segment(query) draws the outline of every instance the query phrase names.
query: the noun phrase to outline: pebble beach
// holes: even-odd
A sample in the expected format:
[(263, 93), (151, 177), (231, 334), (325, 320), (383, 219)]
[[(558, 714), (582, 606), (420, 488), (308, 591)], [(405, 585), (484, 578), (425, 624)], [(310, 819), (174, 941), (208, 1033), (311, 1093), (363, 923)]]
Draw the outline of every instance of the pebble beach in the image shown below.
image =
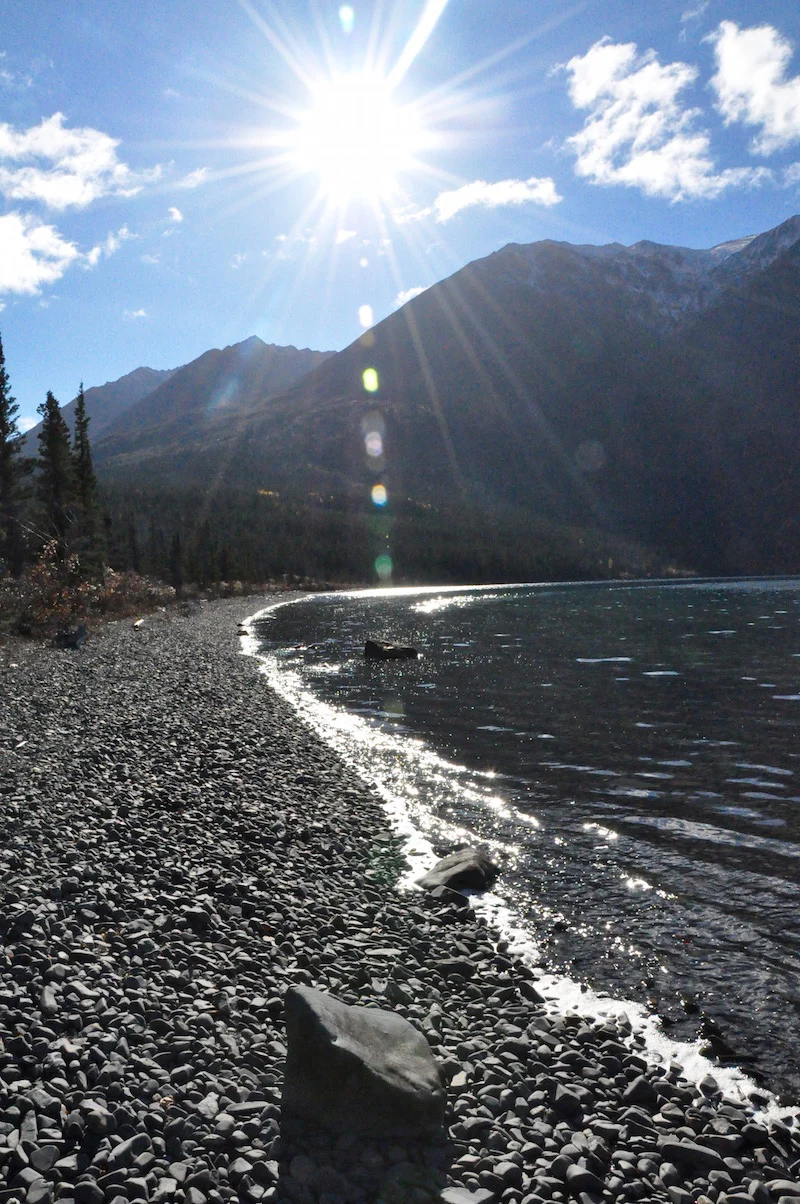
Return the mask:
[[(242, 656), (237, 625), (265, 604), (253, 598), (218, 602), (94, 630), (81, 650), (65, 651), (14, 641), (0, 648), (0, 932), (0, 1202), (114, 1204), (135, 1200), (201, 1204), (230, 1200), (346, 1204), (444, 1201), (448, 1204), (594, 1204), (598, 1201), (661, 1201), (684, 1204), (800, 1204), (800, 1131), (792, 1118), (761, 1120), (765, 1097), (727, 1101), (713, 1076), (690, 1083), (677, 1064), (655, 1064), (625, 1018), (600, 1021), (556, 1011), (538, 992), (535, 968), (522, 962), (470, 906), (395, 889), (402, 851), (377, 797), (268, 688), (253, 658)], [(437, 1138), (380, 1142), (350, 1132), (335, 1135), (281, 1115), (285, 1038), (284, 995), (294, 985), (314, 987), (342, 1001), (396, 1011), (423, 1032), (448, 1086), (445, 1128)]]

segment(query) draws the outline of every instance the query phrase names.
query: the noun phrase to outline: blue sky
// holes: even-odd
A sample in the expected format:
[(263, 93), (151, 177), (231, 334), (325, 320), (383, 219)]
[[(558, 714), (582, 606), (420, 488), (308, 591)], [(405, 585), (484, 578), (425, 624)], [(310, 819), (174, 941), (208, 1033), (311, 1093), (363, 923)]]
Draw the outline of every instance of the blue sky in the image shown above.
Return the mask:
[(505, 244), (548, 238), (588, 243), (656, 241), (700, 247), (770, 228), (800, 210), (800, 9), (795, 0), (578, 0), (357, 0), (343, 5), (337, 0), (136, 0), (0, 0), (0, 324), (13, 390), (29, 420), (49, 387), (66, 403), (80, 383), (98, 385), (142, 365), (168, 368), (255, 333), (268, 342), (338, 350), (423, 288)]

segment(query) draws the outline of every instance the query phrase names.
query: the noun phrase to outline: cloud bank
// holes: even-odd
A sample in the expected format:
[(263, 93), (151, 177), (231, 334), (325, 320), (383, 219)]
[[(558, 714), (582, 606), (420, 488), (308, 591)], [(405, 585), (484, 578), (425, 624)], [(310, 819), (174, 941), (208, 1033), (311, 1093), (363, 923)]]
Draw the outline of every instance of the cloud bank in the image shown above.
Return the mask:
[(0, 217), (0, 293), (37, 294), (42, 285), (56, 282), (70, 265), (81, 259), (81, 254), (75, 244), (63, 238), (57, 230), (29, 215), (13, 212)]
[(717, 70), (710, 83), (717, 97), (717, 107), (726, 124), (740, 122), (759, 129), (749, 146), (754, 154), (769, 155), (800, 140), (800, 74), (787, 78), (792, 55), (792, 46), (773, 26), (765, 25), (743, 29), (728, 20), (722, 22), (710, 40), (714, 41)]
[(562, 199), (556, 189), (553, 178), (531, 178), (526, 180), (509, 179), (494, 183), (476, 180), (457, 189), (443, 192), (433, 202), (437, 222), (444, 223), (465, 209), (476, 207), (494, 208), (501, 206), (534, 203), (548, 207), (559, 203)]
[(736, 167), (719, 171), (712, 155), (708, 131), (697, 127), (700, 111), (685, 102), (684, 94), (697, 78), (697, 69), (682, 61), (662, 65), (653, 49), (640, 55), (634, 43), (614, 43), (607, 37), (595, 43), (585, 55), (573, 57), (566, 65), (570, 97), (576, 108), (589, 111), (583, 129), (566, 141), (576, 157), (575, 173), (597, 185), (621, 185), (640, 189), (645, 195), (677, 201), (715, 197), (729, 187), (758, 184), (771, 176), (765, 168)]
[(481, 180), (473, 181), (456, 189), (444, 191), (437, 196), (431, 205), (424, 208), (413, 206), (395, 211), (393, 215), (395, 222), (399, 225), (422, 220), (433, 215), (438, 223), (445, 223), (464, 210), (477, 207), (489, 208), (533, 203), (545, 206), (555, 205), (563, 199), (558, 193), (553, 179), (532, 177), (526, 180), (512, 179), (491, 183)]
[(67, 239), (54, 227), (29, 214), (11, 212), (0, 217), (0, 294), (38, 295), (43, 285), (56, 283), (71, 266), (79, 266), (87, 270), (95, 268), (102, 259), (110, 257), (127, 241), (135, 237), (126, 226), (110, 233), (104, 241), (84, 253), (74, 243)]
[(59, 112), (26, 130), (18, 130), (6, 123), (0, 123), (0, 193), (13, 200), (37, 201), (57, 211), (72, 207), (83, 208), (105, 195), (132, 196), (160, 176), (160, 167), (136, 172), (119, 159), (117, 153), (118, 141), (107, 134), (89, 127), (69, 129), (64, 126), (64, 115)]

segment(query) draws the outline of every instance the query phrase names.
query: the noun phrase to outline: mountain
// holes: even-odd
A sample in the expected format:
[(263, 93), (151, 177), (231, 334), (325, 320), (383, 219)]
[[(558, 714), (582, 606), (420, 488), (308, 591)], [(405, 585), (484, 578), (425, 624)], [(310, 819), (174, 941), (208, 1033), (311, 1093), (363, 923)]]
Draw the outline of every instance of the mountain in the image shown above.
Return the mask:
[[(706, 573), (790, 572), (800, 570), (800, 362), (800, 217), (792, 217), (774, 230), (702, 250), (641, 242), (631, 246), (578, 246), (550, 241), (504, 247), (427, 290), (338, 354), (326, 358), (281, 392), (247, 371), (247, 354), (229, 347), (178, 390), (181, 372), (135, 406), (94, 444), (100, 468), (141, 487), (155, 488), (168, 480), (176, 487), (261, 493), (370, 513), (369, 490), (378, 481), (386, 487), (395, 522), (428, 512), (447, 517), (450, 540), (463, 541), (474, 528), (490, 543), (492, 525), (550, 523), (637, 542)], [(365, 390), (365, 370), (377, 372), (378, 390)]]
[[(86, 411), (91, 421), (91, 436), (95, 440), (132, 406), (157, 388), (171, 377), (174, 370), (157, 370), (146, 367), (140, 367), (120, 378), (101, 386), (96, 386), (85, 390)], [(25, 447), (28, 454), (36, 454), (37, 439), (41, 424), (38, 424), (25, 435)], [(71, 432), (74, 428), (75, 398), (61, 408)]]
[(98, 464), (105, 464), (109, 470), (123, 471), (130, 462), (141, 466), (152, 458), (162, 465), (180, 455), (186, 447), (194, 447), (213, 461), (215, 447), (243, 425), (253, 420), (271, 395), (283, 392), (311, 370), (324, 363), (333, 353), (269, 345), (254, 335), (243, 342), (221, 349), (212, 349), (173, 373), (155, 389), (149, 392), (103, 428), (100, 437), (95, 436), (93, 445)]

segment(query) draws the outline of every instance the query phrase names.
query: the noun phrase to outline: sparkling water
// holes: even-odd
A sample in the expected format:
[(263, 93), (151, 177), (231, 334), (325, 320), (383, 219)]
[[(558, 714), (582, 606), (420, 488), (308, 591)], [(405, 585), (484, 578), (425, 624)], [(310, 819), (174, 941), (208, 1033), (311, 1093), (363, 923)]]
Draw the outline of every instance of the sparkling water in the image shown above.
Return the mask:
[[(270, 680), (380, 792), (419, 845), (420, 866), (431, 844), (438, 853), (475, 840), (489, 847), (504, 868), (496, 894), (533, 943), (546, 970), (586, 985), (596, 993), (640, 1002), (673, 1038), (699, 1038), (722, 1065), (736, 1065), (789, 1101), (800, 1100), (800, 580), (701, 583), (568, 585), (365, 591), (307, 598), (271, 611), (255, 628)], [(366, 662), (362, 645), (369, 636), (418, 647), (419, 660)]]

